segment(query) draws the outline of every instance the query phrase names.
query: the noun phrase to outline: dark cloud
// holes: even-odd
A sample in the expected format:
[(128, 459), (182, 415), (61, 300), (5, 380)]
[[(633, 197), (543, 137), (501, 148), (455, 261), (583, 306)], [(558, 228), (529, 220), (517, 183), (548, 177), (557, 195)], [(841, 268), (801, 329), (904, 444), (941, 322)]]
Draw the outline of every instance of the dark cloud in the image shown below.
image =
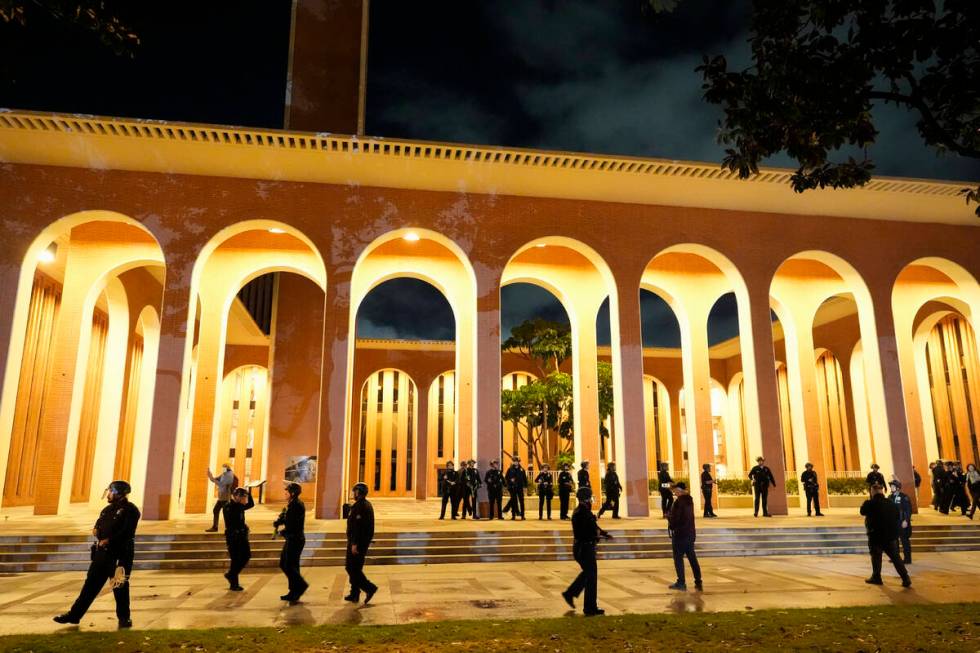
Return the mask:
[(356, 335), (361, 338), (382, 338), (424, 340), (455, 340), (455, 321), (451, 306), (439, 290), (424, 281), (408, 278), (398, 278), (379, 284), (363, 300), (358, 310), (356, 322)]
[(548, 291), (536, 285), (524, 283), (515, 283), (504, 286), (501, 290), (501, 339), (509, 338), (512, 328), (528, 320), (538, 318), (566, 325), (570, 323), (567, 313), (558, 298)]

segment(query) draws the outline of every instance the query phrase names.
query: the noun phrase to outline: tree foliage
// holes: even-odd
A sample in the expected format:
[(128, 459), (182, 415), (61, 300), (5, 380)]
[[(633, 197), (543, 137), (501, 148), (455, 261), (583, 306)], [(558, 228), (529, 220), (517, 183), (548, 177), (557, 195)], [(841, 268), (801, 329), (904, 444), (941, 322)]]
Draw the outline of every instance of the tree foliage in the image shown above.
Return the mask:
[[(791, 184), (798, 193), (817, 187), (848, 188), (868, 183), (875, 165), (866, 151), (878, 135), (872, 116), (872, 105), (881, 102), (902, 106), (918, 114), (917, 129), (925, 143), (940, 152), (980, 159), (980, 2), (974, 0), (755, 0), (750, 37), (752, 65), (743, 71), (730, 71), (725, 56), (706, 57), (697, 71), (703, 74), (705, 99), (724, 108), (719, 140), (728, 147), (722, 165), (746, 178), (758, 172), (759, 161), (783, 151), (799, 163)], [(963, 191), (968, 202), (980, 202), (980, 187)], [(864, 151), (862, 156), (844, 156), (840, 150)]]
[(111, 0), (0, 0), (0, 24), (9, 24), (26, 28), (35, 20), (44, 16), (57, 21), (72, 24), (95, 35), (103, 44), (119, 55), (134, 57), (136, 49), (140, 42), (138, 34), (120, 15), (118, 3)]

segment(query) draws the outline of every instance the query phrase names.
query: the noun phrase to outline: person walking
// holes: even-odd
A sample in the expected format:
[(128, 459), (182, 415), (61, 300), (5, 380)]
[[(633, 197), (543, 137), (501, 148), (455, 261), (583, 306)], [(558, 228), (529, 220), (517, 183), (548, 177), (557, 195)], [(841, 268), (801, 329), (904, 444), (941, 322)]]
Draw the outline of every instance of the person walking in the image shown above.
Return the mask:
[(574, 482), (572, 474), (570, 472), (570, 465), (567, 463), (563, 463), (558, 478), (558, 486), (560, 505), (560, 520), (566, 520), (570, 519), (568, 513), (571, 494), (574, 488)]
[(755, 491), (754, 508), (754, 518), (759, 516), (760, 502), (764, 517), (769, 517), (773, 516), (768, 512), (768, 492), (770, 487), (775, 487), (776, 483), (773, 474), (769, 467), (765, 465), (765, 460), (761, 455), (757, 459), (757, 464), (750, 471), (748, 476), (751, 481)]
[(968, 517), (972, 520), (978, 506), (980, 506), (980, 471), (978, 471), (976, 465), (971, 463), (967, 466), (966, 481), (971, 497), (971, 505)]
[(460, 478), (462, 513), (461, 517), (465, 520), (468, 514), (474, 519), (478, 519), (477, 511), (477, 497), (478, 489), (481, 484), (475, 461), (470, 460), (461, 462)]
[(364, 605), (367, 605), (378, 590), (377, 586), (365, 577), (363, 569), (367, 552), (374, 536), (375, 518), (372, 504), (367, 500), (368, 486), (362, 482), (357, 482), (352, 489), (354, 500), (348, 516), (346, 529), (347, 547), (345, 558), (345, 567), (350, 583), (350, 593), (343, 598), (347, 602), (358, 603), (361, 591), (365, 593)]
[(598, 577), (596, 554), (597, 543), (600, 538), (612, 539), (612, 536), (598, 526), (596, 519), (591, 509), (593, 497), (591, 487), (579, 487), (576, 494), (579, 503), (570, 518), (573, 532), (573, 556), (581, 569), (580, 573), (562, 594), (563, 599), (574, 611), (575, 607), (574, 600), (584, 591), (585, 595), (583, 612), (587, 616), (598, 616), (604, 614), (604, 610), (598, 608), (597, 601)]
[(455, 468), (454, 462), (450, 460), (445, 463), (445, 470), (441, 478), (440, 488), (441, 494), (441, 511), (439, 519), (444, 520), (448, 503), (451, 507), (451, 519), (457, 519), (458, 503), (456, 499), (456, 487), (460, 480)]
[(955, 491), (954, 489), (957, 482), (955, 474), (953, 461), (948, 461), (943, 465), (942, 480), (942, 484), (938, 509), (940, 513), (948, 515), (950, 511), (950, 507), (953, 501)]
[(229, 464), (225, 462), (222, 466), (222, 471), (216, 478), (209, 469), (207, 473), (209, 480), (217, 486), (218, 496), (217, 500), (213, 508), (213, 523), (211, 527), (204, 532), (218, 532), (218, 526), (219, 516), (222, 512), (223, 507), (228, 503), (231, 498), (231, 494), (237, 485), (235, 476)]
[(910, 587), (911, 579), (898, 553), (899, 521), (898, 508), (884, 496), (884, 489), (882, 485), (876, 484), (870, 487), (871, 497), (861, 505), (860, 514), (865, 517), (865, 521), (872, 567), (872, 575), (865, 582), (869, 584), (883, 585), (881, 574), (882, 554), (887, 555), (901, 578), (903, 587)]
[(91, 561), (83, 587), (69, 611), (52, 619), (59, 624), (78, 624), (102, 589), (106, 582), (110, 582), (116, 606), (116, 613), (119, 629), (131, 628), (130, 597), (129, 580), (132, 572), (135, 549), (134, 545), (135, 533), (141, 514), (137, 507), (127, 500), (132, 488), (126, 481), (116, 480), (109, 484), (106, 497), (108, 505), (102, 510), (91, 532), (96, 541), (91, 547)]
[(673, 557), (677, 579), (675, 583), (669, 586), (669, 589), (683, 591), (687, 589), (684, 564), (685, 556), (691, 567), (695, 588), (699, 591), (703, 590), (703, 586), (701, 570), (694, 548), (696, 536), (693, 499), (690, 495), (684, 482), (678, 482), (673, 489), (676, 498), (668, 516), (668, 533), (671, 539)]
[(932, 497), (931, 504), (934, 510), (939, 510), (941, 502), (944, 484), (944, 467), (941, 460), (937, 460), (936, 462), (930, 463)]
[(297, 603), (309, 586), (300, 573), (301, 554), (305, 546), (305, 505), (299, 498), (302, 488), (298, 483), (292, 482), (287, 485), (288, 503), (274, 523), (274, 527), (278, 529), (278, 534), (285, 538), (280, 558), (279, 567), (286, 576), (288, 583), (288, 592), (280, 597), (282, 601), (287, 601), (292, 604)]
[(502, 497), (503, 493), (504, 479), (499, 469), (499, 462), (493, 459), (490, 463), (490, 468), (485, 475), (484, 482), (487, 488), (488, 500), (489, 519), (493, 520), (495, 509), (497, 514), (497, 518), (502, 520)]
[(254, 501), (251, 493), (244, 488), (240, 487), (233, 490), (231, 499), (223, 508), (226, 544), (230, 560), (228, 571), (223, 575), (228, 581), (230, 591), (243, 591), (243, 587), (239, 583), (239, 575), (248, 563), (251, 557), (249, 538), (249, 529), (246, 524), (244, 512), (254, 507)]
[(619, 506), (622, 489), (616, 470), (616, 466), (614, 462), (609, 462), (607, 468), (607, 472), (603, 480), (603, 487), (605, 499), (597, 515), (597, 519), (601, 517), (606, 510), (612, 510), (612, 519), (619, 519)]
[(866, 485), (868, 486), (870, 494), (870, 488), (874, 485), (880, 485), (883, 489), (885, 486), (885, 477), (879, 472), (880, 467), (875, 462), (871, 466), (871, 470), (866, 477)]
[(539, 502), (539, 520), (542, 520), (545, 508), (547, 513), (547, 519), (551, 520), (552, 501), (554, 496), (553, 487), (553, 478), (551, 474), (549, 465), (544, 463), (535, 479), (536, 488)]
[(894, 479), (889, 482), (891, 493), (889, 498), (894, 504), (898, 510), (898, 533), (903, 555), (903, 563), (907, 565), (911, 563), (911, 544), (910, 540), (912, 532), (912, 506), (910, 498), (902, 490), (902, 485), (899, 480)]
[(800, 477), (800, 481), (804, 489), (807, 505), (807, 516), (811, 516), (814, 509), (817, 517), (822, 517), (823, 515), (820, 509), (819, 496), (819, 480), (812, 463), (808, 462), (805, 465), (805, 470)]
[(922, 482), (922, 477), (913, 465), (913, 475), (914, 491), (917, 498), (919, 494), (919, 490)]
[(959, 508), (962, 516), (967, 516), (970, 508), (971, 502), (967, 492), (967, 480), (966, 473), (963, 469), (962, 464), (957, 460), (954, 467), (954, 476), (955, 482), (953, 488), (953, 501), (952, 508)]
[(509, 500), (507, 506), (510, 508), (512, 521), (519, 516), (523, 520), (525, 519), (524, 500), (524, 495), (528, 482), (527, 474), (520, 463), (520, 458), (515, 457), (512, 462), (511, 466), (505, 474), (505, 480), (509, 494)]
[(706, 518), (715, 518), (718, 516), (713, 512), (712, 500), (712, 496), (715, 485), (711, 472), (711, 465), (706, 463), (702, 465), (701, 482), (701, 487), (704, 498), (704, 511), (703, 516)]
[(674, 501), (674, 496), (672, 490), (674, 484), (668, 470), (668, 464), (664, 462), (659, 463), (658, 478), (658, 487), (661, 497), (661, 502), (662, 514), (664, 519), (668, 518), (669, 513)]

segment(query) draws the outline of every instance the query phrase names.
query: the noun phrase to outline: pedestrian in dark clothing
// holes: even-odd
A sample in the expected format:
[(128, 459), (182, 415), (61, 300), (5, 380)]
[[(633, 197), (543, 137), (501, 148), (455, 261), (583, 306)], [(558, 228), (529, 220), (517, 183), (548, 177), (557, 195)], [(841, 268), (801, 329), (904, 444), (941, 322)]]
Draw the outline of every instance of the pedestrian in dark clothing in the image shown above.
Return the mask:
[(701, 482), (701, 488), (704, 499), (704, 511), (703, 516), (706, 518), (714, 518), (718, 516), (713, 512), (712, 498), (715, 482), (711, 474), (711, 465), (706, 463), (702, 465)]
[(610, 462), (607, 467), (607, 472), (603, 480), (603, 487), (605, 496), (605, 500), (598, 513), (597, 518), (600, 518), (606, 510), (612, 510), (612, 519), (619, 519), (619, 505), (622, 488), (616, 469), (615, 463)]
[(580, 469), (577, 474), (577, 482), (579, 488), (586, 487), (591, 488), (591, 481), (589, 473), (589, 461), (583, 460), (580, 464)]
[(673, 481), (668, 471), (668, 464), (665, 462), (659, 464), (658, 479), (658, 487), (661, 497), (661, 503), (663, 518), (667, 518), (674, 501), (674, 496), (672, 491), (673, 487)]
[(815, 508), (815, 513), (817, 517), (822, 517), (819, 500), (819, 480), (812, 463), (807, 462), (805, 465), (805, 470), (802, 474), (800, 480), (805, 492), (807, 507), (807, 515), (811, 516), (811, 510)]
[(901, 578), (903, 587), (911, 586), (911, 579), (899, 555), (898, 549), (899, 527), (899, 512), (897, 507), (884, 496), (883, 486), (875, 484), (870, 487), (871, 498), (863, 503), (859, 513), (864, 516), (868, 538), (872, 567), (872, 575), (865, 582), (878, 585), (883, 584), (881, 573), (882, 554), (887, 555)]
[(489, 507), (489, 519), (493, 519), (495, 511), (498, 519), (503, 519), (502, 502), (504, 479), (499, 469), (499, 464), (497, 460), (490, 461), (490, 468), (485, 475), (484, 482), (487, 488)]
[(217, 486), (218, 497), (213, 509), (213, 522), (212, 527), (206, 530), (206, 532), (218, 532), (218, 521), (224, 507), (231, 499), (231, 494), (236, 486), (236, 479), (229, 463), (222, 464), (222, 472), (217, 477), (213, 475), (209, 469), (207, 473), (209, 480)]
[(539, 520), (542, 520), (545, 508), (546, 508), (548, 520), (551, 520), (551, 506), (554, 494), (553, 489), (553, 479), (550, 470), (549, 465), (545, 463), (536, 477), (535, 481), (539, 502)]
[(919, 489), (921, 485), (922, 478), (918, 471), (917, 471), (913, 465), (913, 475), (914, 489), (917, 497), (918, 495)]
[(942, 480), (942, 485), (940, 493), (939, 512), (943, 514), (949, 514), (950, 507), (953, 502), (957, 481), (954, 468), (954, 463), (948, 460), (943, 467)]
[(696, 536), (693, 499), (688, 492), (685, 482), (678, 482), (673, 489), (676, 498), (668, 516), (668, 533), (671, 538), (673, 559), (678, 580), (668, 588), (675, 590), (687, 590), (685, 575), (684, 560), (685, 556), (689, 561), (697, 590), (703, 590), (701, 570), (694, 548)]
[(754, 517), (759, 516), (760, 503), (764, 517), (769, 517), (773, 516), (768, 512), (768, 492), (770, 487), (775, 487), (776, 483), (772, 472), (767, 465), (766, 467), (764, 457), (757, 457), (757, 465), (751, 469), (748, 476), (751, 481), (755, 491), (754, 510)]
[(451, 460), (446, 462), (445, 469), (441, 479), (441, 511), (439, 519), (444, 520), (448, 503), (451, 507), (451, 519), (457, 519), (458, 515), (458, 499), (457, 486), (460, 482), (459, 476), (455, 469), (454, 463)]
[(460, 483), (462, 490), (462, 519), (466, 519), (468, 513), (474, 519), (479, 519), (477, 512), (477, 500), (479, 487), (482, 485), (474, 460), (461, 462)]
[(528, 482), (527, 475), (524, 469), (521, 467), (519, 458), (514, 458), (511, 466), (505, 474), (505, 480), (510, 497), (508, 502), (513, 520), (519, 516), (523, 521), (525, 519), (524, 500), (524, 495)]
[(348, 574), (351, 590), (344, 600), (355, 603), (359, 602), (361, 590), (365, 593), (364, 605), (368, 604), (379, 588), (365, 577), (363, 569), (367, 552), (374, 536), (375, 522), (373, 506), (367, 499), (368, 487), (365, 483), (358, 482), (352, 489), (354, 500), (348, 516), (346, 529), (347, 547), (345, 558), (345, 569)]
[(68, 612), (54, 617), (54, 621), (61, 624), (78, 624), (102, 589), (106, 582), (110, 582), (116, 605), (116, 613), (119, 629), (131, 628), (129, 580), (132, 572), (135, 549), (134, 542), (136, 529), (141, 515), (139, 510), (127, 500), (132, 488), (126, 481), (117, 480), (108, 485), (107, 498), (108, 504), (101, 512), (92, 532), (96, 541), (91, 547), (91, 560), (85, 582), (76, 600)]
[(971, 506), (968, 515), (972, 521), (977, 508), (980, 504), (980, 472), (974, 464), (969, 464), (967, 467), (966, 481), (971, 497)]
[(874, 485), (880, 485), (883, 489), (885, 486), (885, 479), (879, 470), (879, 466), (875, 463), (871, 465), (871, 470), (866, 477), (866, 484), (868, 487), (870, 494), (870, 488)]
[(940, 460), (930, 464), (932, 499), (931, 504), (934, 510), (939, 510), (942, 498), (943, 489), (945, 481), (944, 476), (944, 467), (942, 461)]
[(245, 512), (255, 506), (251, 493), (244, 488), (239, 487), (233, 491), (231, 500), (223, 508), (223, 514), (225, 525), (225, 537), (230, 560), (229, 570), (223, 575), (228, 580), (231, 591), (240, 591), (244, 589), (239, 583), (239, 575), (248, 563), (251, 557), (249, 538), (249, 529), (246, 524)]
[(599, 538), (612, 539), (610, 535), (598, 526), (596, 519), (591, 510), (593, 495), (590, 487), (580, 487), (577, 492), (578, 505), (571, 518), (574, 539), (573, 548), (573, 557), (582, 570), (569, 587), (561, 595), (574, 611), (574, 601), (584, 589), (585, 595), (584, 615), (589, 616), (603, 615), (605, 611), (597, 607), (597, 583), (598, 579), (596, 555), (596, 548)]
[(297, 482), (287, 484), (288, 503), (274, 523), (274, 527), (278, 529), (278, 534), (284, 538), (284, 544), (281, 553), (279, 567), (286, 576), (288, 583), (288, 592), (280, 597), (282, 601), (287, 601), (292, 604), (296, 603), (308, 588), (308, 584), (302, 576), (300, 570), (301, 557), (305, 544), (305, 505), (299, 498), (302, 488)]
[(567, 463), (562, 463), (562, 470), (559, 474), (558, 479), (558, 486), (560, 505), (560, 517), (563, 521), (569, 519), (568, 513), (571, 494), (574, 488), (574, 483), (572, 475), (569, 470), (571, 466)]
[(954, 481), (952, 490), (953, 494), (953, 499), (951, 509), (959, 508), (963, 516), (967, 516), (968, 511), (970, 508), (970, 502), (967, 491), (967, 478), (961, 464), (957, 461), (954, 466), (954, 470), (953, 475)]
[(891, 492), (890, 499), (895, 505), (898, 510), (898, 532), (903, 554), (903, 560), (904, 564), (911, 564), (911, 544), (910, 540), (912, 532), (912, 506), (910, 498), (906, 494), (901, 491), (902, 485), (900, 481), (896, 479), (889, 482)]

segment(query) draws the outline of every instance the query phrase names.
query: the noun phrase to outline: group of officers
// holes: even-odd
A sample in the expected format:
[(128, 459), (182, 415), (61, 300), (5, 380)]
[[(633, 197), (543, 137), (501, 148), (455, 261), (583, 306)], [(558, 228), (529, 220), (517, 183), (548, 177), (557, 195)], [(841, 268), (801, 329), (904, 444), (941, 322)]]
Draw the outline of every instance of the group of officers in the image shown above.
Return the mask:
[[(112, 586), (119, 628), (131, 628), (129, 582), (134, 560), (135, 534), (141, 511), (127, 499), (132, 489), (126, 481), (116, 480), (107, 487), (107, 503), (92, 530), (91, 563), (80, 594), (69, 611), (53, 618), (60, 624), (78, 624), (107, 581)], [(571, 606), (584, 590), (584, 613), (589, 616), (604, 614), (597, 604), (597, 543), (612, 536), (598, 526), (598, 518), (609, 509), (617, 519), (621, 486), (613, 463), (609, 463), (603, 482), (605, 499), (597, 514), (592, 511), (594, 497), (586, 461), (582, 463), (577, 475), (577, 509), (568, 516), (570, 496), (575, 487), (568, 463), (563, 465), (557, 479), (562, 519), (571, 519), (574, 538), (573, 554), (582, 571), (561, 597)], [(897, 478), (890, 481), (891, 496), (885, 496), (885, 480), (875, 464), (866, 479), (871, 497), (859, 509), (865, 520), (873, 573), (866, 583), (880, 585), (882, 558), (887, 555), (907, 588), (912, 583), (905, 565), (911, 563), (912, 504)], [(524, 491), (529, 480), (517, 457), (504, 474), (495, 460), (481, 480), (474, 461), (465, 461), (458, 472), (450, 461), (442, 478), (442, 520), (448, 502), (452, 508), (451, 518), (455, 520), (461, 503), (464, 517), (477, 518), (476, 497), (480, 485), (487, 485), (491, 519), (509, 511), (512, 519), (524, 518)], [(668, 520), (677, 580), (669, 589), (686, 590), (684, 558), (690, 563), (697, 591), (704, 589), (695, 549), (694, 505), (685, 483), (671, 480), (666, 464), (659, 467), (658, 478), (664, 516)], [(366, 484), (359, 482), (352, 487), (353, 503), (347, 506), (345, 569), (351, 586), (345, 601), (368, 604), (379, 588), (364, 575), (365, 559), (374, 535), (375, 519)], [(243, 591), (238, 577), (251, 558), (246, 512), (255, 505), (250, 491), (221, 481), (232, 472), (227, 464), (220, 476), (207, 475), (219, 487), (218, 505), (214, 511), (224, 516), (226, 541), (230, 562), (226, 577), (230, 591)], [(305, 544), (305, 509), (299, 483), (286, 484), (287, 504), (273, 523), (274, 537), (284, 538), (279, 567), (286, 577), (288, 592), (279, 598), (292, 604), (297, 603), (309, 587), (299, 568)], [(946, 513), (952, 507), (969, 508), (972, 519), (980, 492), (980, 474), (972, 463), (965, 472), (954, 463), (932, 463), (935, 508)], [(776, 484), (772, 473), (761, 456), (749, 475), (755, 490), (755, 515), (770, 516), (767, 505), (768, 488)], [(535, 478), (539, 497), (539, 518), (550, 518), (554, 481), (546, 464)], [(800, 478), (807, 495), (808, 516), (813, 506), (820, 517), (819, 482), (810, 463)], [(704, 465), (700, 483), (705, 499), (705, 518), (715, 517), (710, 501), (715, 483), (708, 465)], [(506, 507), (501, 507), (504, 487), (511, 495)], [(968, 486), (974, 501), (964, 507)]]

